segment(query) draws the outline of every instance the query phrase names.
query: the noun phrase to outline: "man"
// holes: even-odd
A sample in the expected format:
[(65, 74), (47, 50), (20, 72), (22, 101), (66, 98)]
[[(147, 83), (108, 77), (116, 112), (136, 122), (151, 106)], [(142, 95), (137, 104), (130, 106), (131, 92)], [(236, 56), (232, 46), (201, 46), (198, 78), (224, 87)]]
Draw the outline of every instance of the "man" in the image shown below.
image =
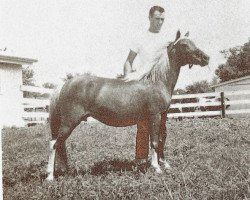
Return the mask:
[[(164, 47), (166, 45), (167, 45), (165, 34), (160, 33), (160, 31), (164, 22), (165, 16), (165, 9), (159, 6), (154, 6), (150, 9), (149, 14), (149, 19), (150, 25), (148, 31), (138, 36), (131, 47), (130, 50), (129, 54), (126, 61), (124, 65), (124, 78), (122, 78), (126, 81), (136, 80), (140, 80), (143, 76), (144, 75), (151, 70), (152, 66), (152, 62), (154, 61), (157, 51)], [(140, 63), (139, 68), (135, 70), (134, 68), (133, 70), (133, 63), (138, 54), (139, 55)]]
[[(149, 12), (149, 20), (150, 24), (149, 28), (147, 32), (139, 36), (131, 47), (129, 54), (126, 61), (124, 65), (124, 71), (123, 80), (127, 82), (134, 80), (139, 80), (146, 74), (150, 71), (153, 66), (154, 61), (157, 53), (160, 49), (168, 45), (165, 34), (160, 33), (160, 31), (164, 22), (165, 16), (165, 12), (163, 7), (157, 6), (153, 6)], [(149, 134), (147, 124), (145, 124), (137, 128), (138, 130), (136, 140), (136, 159), (139, 163), (143, 163), (146, 158), (147, 161), (148, 155)], [(133, 63), (138, 54), (141, 61), (137, 70), (133, 69)]]

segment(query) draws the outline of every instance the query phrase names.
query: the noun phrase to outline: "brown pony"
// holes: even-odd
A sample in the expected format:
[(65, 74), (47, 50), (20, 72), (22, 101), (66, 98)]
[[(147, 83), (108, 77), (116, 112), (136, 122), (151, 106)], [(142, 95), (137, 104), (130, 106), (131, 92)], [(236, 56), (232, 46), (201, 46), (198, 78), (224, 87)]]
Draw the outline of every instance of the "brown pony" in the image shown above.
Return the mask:
[[(48, 166), (47, 170), (49, 174), (47, 180), (53, 180), (54, 176), (55, 153), (57, 153), (64, 166), (68, 169), (65, 141), (80, 122), (85, 121), (90, 116), (107, 125), (118, 127), (137, 125), (138, 133), (143, 132), (150, 136), (150, 144), (152, 151), (152, 159), (151, 164), (157, 173), (162, 173), (158, 161), (163, 162), (166, 168), (170, 167), (164, 158), (163, 150), (166, 138), (166, 119), (167, 111), (170, 105), (171, 97), (180, 72), (180, 67), (189, 64), (190, 68), (193, 64), (203, 66), (207, 65), (209, 60), (208, 56), (196, 47), (192, 41), (186, 38), (180, 39), (180, 32), (178, 31), (174, 42), (170, 43), (168, 47), (161, 49), (157, 55), (151, 71), (147, 74), (139, 81), (135, 81), (125, 82), (120, 79), (110, 79), (87, 75), (78, 76), (66, 82), (60, 91), (54, 94), (50, 106), (50, 125), (52, 137), (50, 144), (50, 153)], [(168, 63), (167, 52), (169, 57), (169, 65)]]

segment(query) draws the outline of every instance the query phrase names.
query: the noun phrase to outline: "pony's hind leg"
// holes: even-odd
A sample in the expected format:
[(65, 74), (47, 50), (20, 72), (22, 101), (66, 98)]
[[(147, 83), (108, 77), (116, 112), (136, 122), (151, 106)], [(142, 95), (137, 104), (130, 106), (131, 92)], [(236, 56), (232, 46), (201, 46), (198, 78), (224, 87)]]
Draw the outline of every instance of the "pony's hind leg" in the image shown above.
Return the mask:
[(159, 146), (158, 153), (159, 159), (159, 163), (163, 164), (165, 169), (171, 169), (170, 165), (169, 164), (166, 160), (164, 154), (164, 150), (167, 134), (166, 124), (167, 118), (167, 112), (166, 112), (161, 115), (161, 122), (159, 136)]
[(57, 140), (52, 140), (51, 142), (50, 140), (50, 144), (49, 146), (50, 150), (49, 154), (49, 158), (47, 170), (48, 175), (47, 179), (48, 181), (52, 181), (54, 177), (54, 172), (55, 162), (55, 158), (56, 150), (54, 149), (54, 145), (56, 141)]
[(162, 173), (162, 169), (161, 171), (158, 161), (158, 152), (159, 138), (159, 134), (161, 118), (160, 114), (156, 114), (158, 115), (151, 116), (150, 123), (150, 140), (151, 148), (152, 158), (151, 163), (152, 167), (156, 170), (157, 173)]
[(59, 129), (59, 133), (57, 138), (55, 139), (54, 137), (50, 142), (50, 152), (48, 166), (47, 171), (48, 175), (47, 180), (50, 181), (54, 179), (55, 164), (56, 156), (56, 152), (59, 158), (59, 162), (63, 165), (66, 170), (68, 170), (68, 162), (65, 145), (65, 140), (68, 138), (72, 131), (69, 130), (71, 129), (66, 127), (62, 127)]
[(70, 135), (72, 131), (71, 127), (63, 126), (60, 129), (59, 134), (54, 145), (54, 149), (55, 148), (59, 159), (58, 160), (62, 167), (67, 171), (69, 167), (68, 164), (68, 159), (67, 155), (65, 142), (66, 140)]
[[(58, 131), (58, 133), (55, 139), (55, 135), (53, 135), (53, 139), (51, 142), (52, 145), (54, 142), (53, 149), (52, 148), (51, 151), (50, 155), (52, 155), (51, 157), (51, 161), (48, 166), (53, 166), (55, 165), (55, 155), (54, 157), (55, 151), (57, 155), (56, 158), (58, 157), (59, 164), (62, 164), (65, 169), (68, 170), (69, 168), (68, 163), (68, 159), (67, 155), (65, 142), (75, 128), (80, 123), (83, 118), (84, 114), (84, 112), (83, 108), (76, 106), (74, 107), (66, 110), (60, 115), (64, 116), (61, 121), (60, 127)], [(47, 180), (53, 180), (54, 176), (54, 169), (55, 168), (51, 167), (47, 169), (49, 174)]]

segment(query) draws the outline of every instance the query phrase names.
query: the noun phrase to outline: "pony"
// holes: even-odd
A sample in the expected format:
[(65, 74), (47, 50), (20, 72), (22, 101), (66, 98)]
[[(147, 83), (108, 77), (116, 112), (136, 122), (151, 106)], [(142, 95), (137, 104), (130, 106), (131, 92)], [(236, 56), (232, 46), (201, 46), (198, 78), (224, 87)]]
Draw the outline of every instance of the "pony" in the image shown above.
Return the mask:
[(60, 90), (54, 94), (51, 99), (49, 116), (52, 139), (50, 142), (50, 149), (48, 166), (47, 170), (48, 174), (47, 180), (53, 180), (55, 167), (55, 158), (59, 158), (64, 167), (68, 170), (68, 160), (65, 146), (65, 142), (75, 128), (79, 125), (81, 121), (86, 121), (89, 116), (107, 125), (117, 127), (121, 127), (137, 125), (137, 133), (142, 135), (142, 137), (150, 137), (150, 145), (152, 153), (151, 165), (157, 173), (161, 173), (159, 162), (163, 163), (166, 169), (170, 167), (168, 163), (165, 159), (163, 151), (166, 139), (166, 125), (167, 111), (170, 105), (171, 97), (180, 72), (180, 68), (188, 64), (190, 68), (194, 65), (204, 66), (208, 64), (210, 58), (204, 52), (197, 48), (193, 42), (187, 38), (180, 38), (181, 34), (178, 30), (175, 40), (161, 50), (157, 55), (151, 71), (138, 81), (131, 81), (127, 82), (120, 79), (112, 79), (99, 77), (87, 74), (75, 77), (66, 82)]

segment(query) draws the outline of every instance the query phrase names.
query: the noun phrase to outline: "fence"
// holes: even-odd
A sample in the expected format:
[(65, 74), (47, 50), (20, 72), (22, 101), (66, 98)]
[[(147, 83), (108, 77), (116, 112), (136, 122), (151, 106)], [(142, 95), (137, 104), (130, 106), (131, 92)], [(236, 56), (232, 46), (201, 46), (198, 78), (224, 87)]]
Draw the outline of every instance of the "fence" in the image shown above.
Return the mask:
[[(250, 114), (250, 100), (248, 96), (250, 95), (250, 90), (243, 90), (241, 91), (233, 91), (217, 92), (209, 93), (191, 94), (177, 95), (173, 95), (172, 101), (179, 101), (182, 103), (171, 103), (170, 109), (174, 109), (179, 112), (168, 113), (168, 118), (177, 118), (200, 117), (206, 117), (219, 116), (223, 117), (231, 115), (244, 114)], [(23, 107), (24, 109), (23, 118), (27, 124), (45, 123), (49, 116), (48, 111), (49, 103), (49, 99), (41, 99), (27, 98), (23, 98)], [(22, 91), (27, 92), (43, 94), (50, 94), (54, 91), (51, 89), (42, 88), (31, 86), (22, 86), (21, 89)], [(240, 104), (248, 105), (249, 108), (232, 110), (233, 109), (227, 109), (228, 106), (237, 105)], [(237, 100), (232, 100), (231, 97), (234, 96), (238, 96), (241, 95), (243, 99)], [(192, 99), (196, 101), (185, 103), (185, 99), (189, 100)], [(200, 109), (204, 107), (206, 109)]]
[[(42, 99), (34, 98), (23, 98), (22, 107), (23, 105), (24, 110), (23, 114), (23, 118), (26, 124), (28, 125), (32, 124), (45, 123), (48, 119), (49, 115), (48, 111), (49, 105), (49, 99), (47, 98)], [(21, 88), (22, 91), (25, 92), (43, 94), (50, 94), (54, 91), (52, 89), (48, 89), (39, 87), (30, 86), (22, 85)]]
[[(193, 98), (200, 99), (208, 97), (208, 101), (207, 102), (203, 101), (198, 101), (195, 103), (185, 103), (171, 104), (170, 108), (175, 108), (179, 109), (188, 108), (196, 108), (207, 107), (208, 109), (205, 111), (193, 109), (196, 111), (192, 112), (168, 113), (168, 117), (170, 118), (189, 117), (198, 117), (215, 116), (219, 116), (223, 117), (231, 115), (244, 114), (250, 114), (250, 99), (247, 99), (250, 94), (250, 90), (243, 90), (241, 91), (231, 91), (219, 92), (207, 93), (193, 94), (177, 95), (173, 95), (172, 99), (186, 99)], [(243, 105), (241, 104), (248, 105), (249, 109), (243, 108), (245, 109), (236, 109), (232, 110), (229, 106), (236, 105)], [(232, 100), (233, 95), (234, 96), (240, 96), (243, 98), (239, 100)], [(212, 111), (211, 112), (209, 108), (213, 107), (216, 106), (217, 108), (216, 110)], [(210, 98), (213, 97), (213, 100), (218, 100), (216, 101), (210, 101), (209, 103), (209, 98)], [(225, 108), (229, 107), (229, 109)]]

